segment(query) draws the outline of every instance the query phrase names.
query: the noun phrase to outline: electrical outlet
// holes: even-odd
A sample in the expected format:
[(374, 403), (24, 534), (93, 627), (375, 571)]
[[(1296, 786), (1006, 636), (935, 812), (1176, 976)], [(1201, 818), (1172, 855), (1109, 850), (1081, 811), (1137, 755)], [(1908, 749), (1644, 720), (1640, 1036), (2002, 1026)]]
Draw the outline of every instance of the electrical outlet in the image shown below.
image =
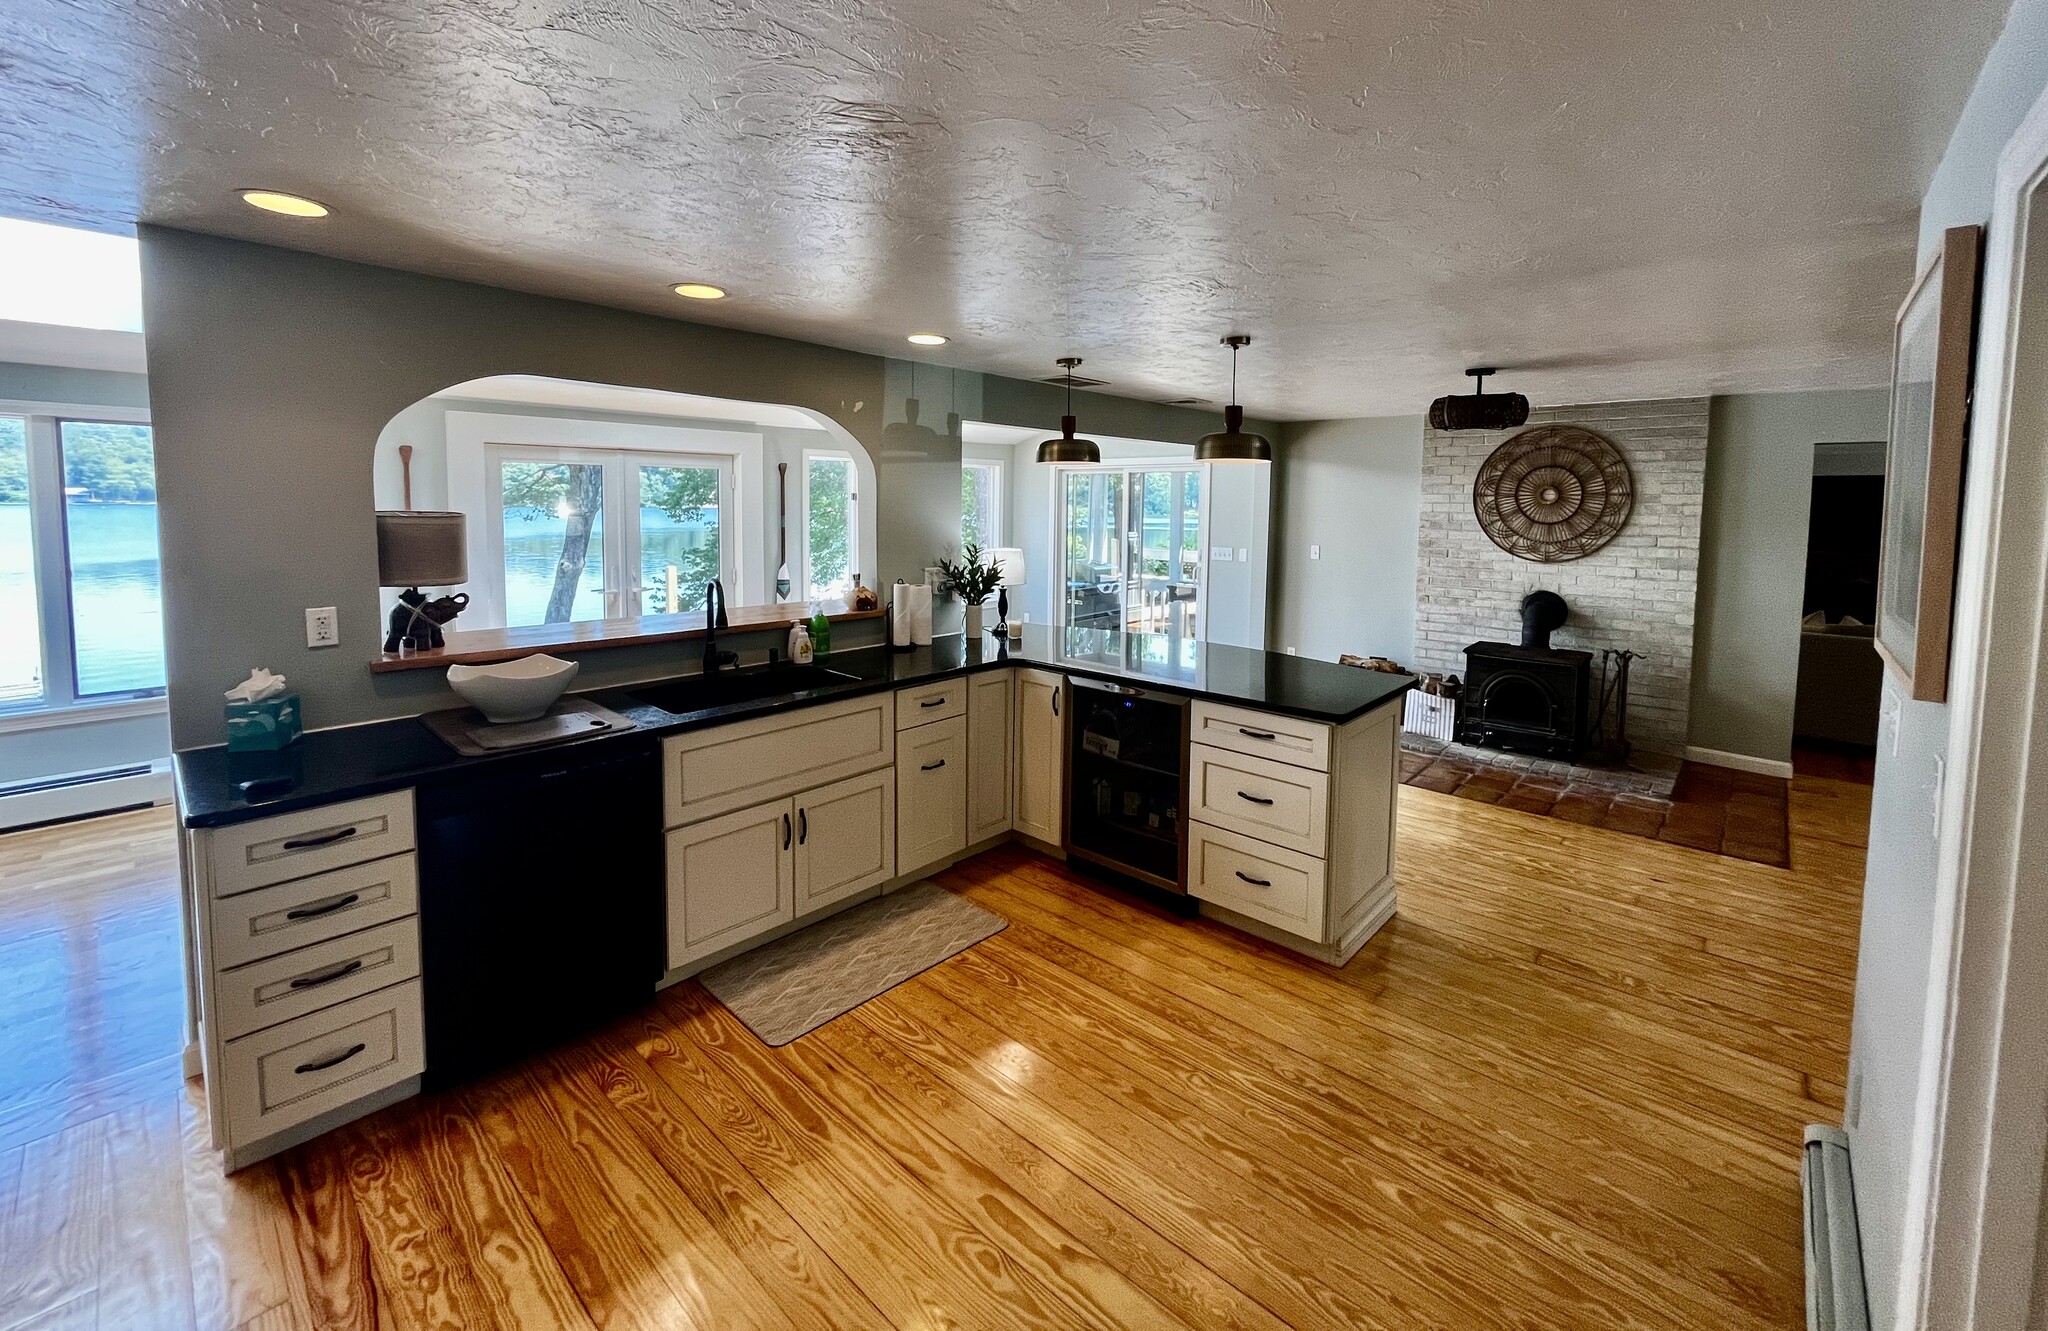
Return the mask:
[(309, 648), (331, 647), (339, 645), (337, 608), (331, 607), (307, 608), (305, 612), (306, 642)]

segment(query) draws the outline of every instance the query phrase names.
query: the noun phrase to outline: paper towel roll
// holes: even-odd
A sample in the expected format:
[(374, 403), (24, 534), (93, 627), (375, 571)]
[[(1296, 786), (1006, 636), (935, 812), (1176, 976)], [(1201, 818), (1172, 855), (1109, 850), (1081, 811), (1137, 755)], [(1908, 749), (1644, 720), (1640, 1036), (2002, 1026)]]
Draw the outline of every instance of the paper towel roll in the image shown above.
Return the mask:
[(932, 645), (933, 640), (933, 590), (927, 585), (920, 585), (912, 588), (911, 604), (912, 608), (911, 626), (912, 644), (920, 646)]
[(910, 594), (913, 590), (910, 584), (898, 580), (891, 588), (891, 641), (893, 646), (906, 648), (912, 645), (912, 611)]

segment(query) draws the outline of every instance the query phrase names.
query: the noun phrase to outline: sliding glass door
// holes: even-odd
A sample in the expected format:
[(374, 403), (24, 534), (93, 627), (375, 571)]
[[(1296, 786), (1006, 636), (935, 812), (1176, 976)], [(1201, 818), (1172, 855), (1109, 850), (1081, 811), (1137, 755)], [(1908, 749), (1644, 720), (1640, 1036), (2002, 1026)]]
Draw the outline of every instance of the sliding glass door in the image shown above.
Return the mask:
[(1061, 626), (1198, 638), (1205, 635), (1203, 600), (1206, 575), (1203, 540), (1205, 490), (1203, 468), (1189, 465), (1146, 468), (1063, 468), (1059, 480), (1064, 591), (1058, 606)]
[(487, 482), (494, 519), (489, 530), (493, 554), (483, 574), (504, 626), (513, 627), (702, 610), (707, 582), (718, 577), (735, 586), (735, 553), (727, 534), (734, 473), (730, 458), (495, 444), (488, 450)]

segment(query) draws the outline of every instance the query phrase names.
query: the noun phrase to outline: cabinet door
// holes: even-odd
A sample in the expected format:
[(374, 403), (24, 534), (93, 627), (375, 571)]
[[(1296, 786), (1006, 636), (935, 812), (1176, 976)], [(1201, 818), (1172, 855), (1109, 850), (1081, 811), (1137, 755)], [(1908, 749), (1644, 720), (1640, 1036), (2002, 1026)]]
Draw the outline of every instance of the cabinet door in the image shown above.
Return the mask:
[(792, 800), (782, 799), (668, 832), (667, 837), (668, 964), (671, 969), (746, 940), (794, 918), (794, 809)]
[(898, 864), (902, 873), (912, 873), (958, 853), (966, 847), (967, 754), (966, 719), (958, 717), (902, 732), (897, 749)]
[(886, 768), (795, 796), (797, 827), (794, 856), (795, 914), (799, 916), (884, 882), (895, 874), (894, 772)]
[(1013, 746), (1013, 671), (1002, 670), (971, 676), (967, 683), (968, 775), (967, 841), (973, 845), (1009, 830), (1012, 826)]
[(1015, 830), (1050, 846), (1063, 845), (1066, 687), (1064, 676), (1025, 668), (1017, 672), (1016, 693), (1017, 728)]

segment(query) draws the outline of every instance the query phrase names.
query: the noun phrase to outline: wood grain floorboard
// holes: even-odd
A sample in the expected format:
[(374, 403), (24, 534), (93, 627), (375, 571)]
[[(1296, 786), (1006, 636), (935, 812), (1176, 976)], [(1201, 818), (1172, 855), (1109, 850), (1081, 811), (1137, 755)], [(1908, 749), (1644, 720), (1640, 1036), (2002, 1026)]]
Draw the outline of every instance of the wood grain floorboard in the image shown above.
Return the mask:
[(1869, 794), (1853, 782), (1802, 773), (1789, 789), (1792, 867), (1780, 869), (1407, 788), (1400, 798), (1400, 914), (1343, 970), (1098, 888), (1053, 861), (1005, 847), (938, 874), (940, 883), (1011, 920), (1008, 930), (780, 1050), (767, 1049), (693, 983), (610, 1029), (465, 1088), (403, 1104), (229, 1178), (206, 1143), (204, 1094), (180, 1081), (175, 845), (163, 810), (0, 839), (0, 1327), (398, 1331), (450, 1327), (859, 1331), (936, 1328), (1661, 1328), (1756, 1331), (1802, 1324), (1798, 1127), (1840, 1114)]

